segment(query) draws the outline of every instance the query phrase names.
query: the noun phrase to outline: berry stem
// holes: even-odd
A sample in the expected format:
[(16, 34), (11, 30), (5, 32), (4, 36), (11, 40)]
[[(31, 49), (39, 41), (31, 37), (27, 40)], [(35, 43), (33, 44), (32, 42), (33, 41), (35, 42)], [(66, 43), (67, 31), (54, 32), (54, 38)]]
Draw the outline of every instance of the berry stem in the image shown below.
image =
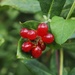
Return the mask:
[(59, 71), (60, 69), (59, 74), (59, 75), (63, 75), (63, 49), (61, 47), (60, 52), (60, 66)]
[(44, 20), (45, 18), (45, 23), (51, 22), (50, 15), (49, 13), (48, 16), (44, 15), (43, 16)]

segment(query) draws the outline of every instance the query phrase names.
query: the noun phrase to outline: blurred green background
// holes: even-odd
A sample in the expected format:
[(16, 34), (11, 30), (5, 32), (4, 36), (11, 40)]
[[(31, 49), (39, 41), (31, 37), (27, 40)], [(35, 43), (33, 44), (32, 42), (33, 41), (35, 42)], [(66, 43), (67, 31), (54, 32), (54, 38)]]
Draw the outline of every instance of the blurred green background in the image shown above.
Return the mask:
[[(17, 52), (17, 49), (18, 41), (20, 37), (19, 33), (21, 28), (20, 22), (22, 22), (22, 23), (29, 20), (35, 20), (33, 19), (37, 20), (41, 20), (39, 21), (43, 20), (41, 18), (41, 12), (38, 11), (40, 11), (40, 7), (37, 1), (38, 0), (34, 0), (30, 1), (32, 0), (25, 1), (25, 0), (22, 1), (18, 0), (20, 1), (16, 0), (11, 0), (13, 1), (9, 0), (0, 0), (0, 75), (31, 75), (31, 74), (28, 70), (24, 65), (23, 63), (18, 60), (16, 56)], [(32, 10), (31, 8), (32, 6)], [(38, 12), (40, 13), (37, 13)]]
[(23, 64), (23, 62), (22, 64), (19, 60), (18, 62), (16, 55), (17, 51), (17, 47), (18, 41), (20, 37), (19, 33), (21, 28), (20, 22), (24, 22), (28, 20), (32, 20), (36, 18), (35, 17), (38, 15), (34, 16), (36, 15), (32, 13), (22, 13), (22, 12), (12, 8), (11, 7), (3, 6), (4, 7), (0, 7), (0, 75), (32, 75), (30, 73)]
[[(37, 1), (38, 0), (0, 0), (1, 4), (0, 2), (0, 75), (32, 75), (30, 71), (26, 68), (24, 64), (18, 60), (16, 56), (17, 52), (17, 49), (18, 41), (20, 37), (19, 33), (21, 28), (20, 22), (21, 23), (22, 21), (22, 23), (29, 20), (37, 20), (41, 22), (42, 20), (43, 22), (42, 14), (39, 4)], [(75, 67), (75, 43), (73, 46), (74, 46), (74, 50), (72, 53), (69, 49), (69, 52), (67, 49), (64, 49), (64, 68), (66, 68), (69, 72), (71, 67), (71, 70), (74, 66)], [(51, 58), (50, 54), (51, 55), (50, 53), (51, 51), (47, 52), (46, 54), (42, 55), (42, 57), (38, 60), (45, 64), (48, 68), (51, 67), (52, 67), (52, 70), (51, 70), (54, 74), (54, 69), (57, 70), (56, 66), (54, 65), (55, 63), (55, 53), (54, 56)], [(66, 11), (61, 14), (61, 17), (63, 14), (64, 19), (67, 14), (69, 10)], [(69, 1), (74, 1), (72, 0), (67, 0), (69, 4)], [(75, 39), (72, 40), (75, 42)], [(74, 17), (75, 15), (75, 14), (73, 15)], [(70, 46), (68, 46), (70, 47), (72, 46)], [(75, 35), (74, 36), (75, 38)], [(71, 48), (70, 49), (72, 50)]]

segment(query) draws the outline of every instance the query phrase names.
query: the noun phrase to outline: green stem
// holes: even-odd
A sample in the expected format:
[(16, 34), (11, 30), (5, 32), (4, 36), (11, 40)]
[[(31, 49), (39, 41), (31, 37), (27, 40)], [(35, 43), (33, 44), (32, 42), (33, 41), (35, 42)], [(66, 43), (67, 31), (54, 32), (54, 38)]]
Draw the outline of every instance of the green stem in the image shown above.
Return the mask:
[(70, 17), (73, 12), (75, 8), (75, 1), (74, 1), (68, 14), (66, 18), (67, 19)]
[(60, 68), (59, 75), (63, 75), (63, 49), (60, 49), (60, 66), (59, 70)]

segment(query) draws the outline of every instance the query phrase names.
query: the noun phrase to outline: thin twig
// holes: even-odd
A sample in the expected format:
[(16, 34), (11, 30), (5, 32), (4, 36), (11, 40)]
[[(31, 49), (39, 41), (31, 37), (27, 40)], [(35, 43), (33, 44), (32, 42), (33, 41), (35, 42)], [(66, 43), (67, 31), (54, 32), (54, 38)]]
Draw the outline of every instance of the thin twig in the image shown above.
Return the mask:
[(59, 75), (63, 75), (63, 49), (60, 49), (60, 66), (59, 71), (60, 69), (59, 74)]

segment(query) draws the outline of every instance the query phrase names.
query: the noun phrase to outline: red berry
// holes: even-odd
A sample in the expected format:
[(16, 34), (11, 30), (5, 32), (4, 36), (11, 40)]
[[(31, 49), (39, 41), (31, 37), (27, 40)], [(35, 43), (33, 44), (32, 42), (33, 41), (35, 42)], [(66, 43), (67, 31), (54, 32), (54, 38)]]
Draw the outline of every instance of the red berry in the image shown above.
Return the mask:
[(29, 52), (32, 48), (33, 44), (30, 42), (24, 42), (22, 45), (22, 50), (25, 52)]
[(46, 46), (43, 42), (40, 46), (43, 52), (44, 49), (45, 51)]
[(20, 34), (23, 38), (27, 38), (28, 29), (24, 28), (22, 28), (20, 32)]
[(37, 34), (40, 36), (45, 36), (43, 35), (47, 34), (48, 30), (48, 25), (46, 23), (42, 23), (38, 25)]
[(37, 34), (35, 30), (29, 30), (27, 36), (30, 40), (34, 40), (36, 38)]
[(52, 34), (48, 33), (46, 35), (42, 37), (43, 42), (48, 43), (52, 43), (54, 40), (54, 36)]
[(41, 48), (43, 52), (44, 49), (45, 51), (46, 46), (44, 42), (39, 41), (38, 44)]
[(33, 57), (35, 58), (39, 58), (40, 57), (42, 53), (42, 48), (41, 50), (40, 46), (37, 46), (31, 49), (33, 50), (31, 52)]

